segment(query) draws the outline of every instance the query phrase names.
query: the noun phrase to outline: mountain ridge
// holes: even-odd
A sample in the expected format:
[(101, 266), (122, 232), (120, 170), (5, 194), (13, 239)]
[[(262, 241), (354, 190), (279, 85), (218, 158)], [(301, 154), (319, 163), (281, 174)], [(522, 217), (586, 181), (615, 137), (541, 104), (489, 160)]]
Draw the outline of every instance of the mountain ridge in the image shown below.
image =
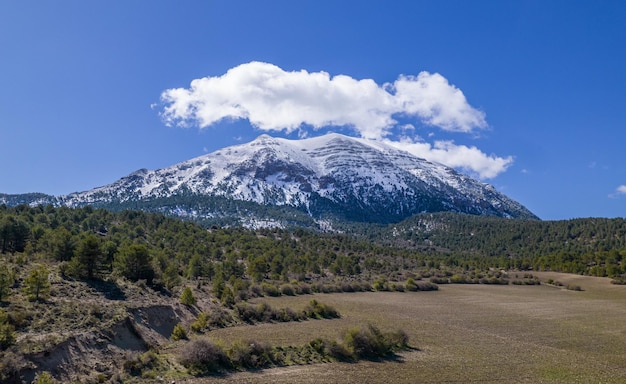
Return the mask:
[[(89, 205), (108, 207), (134, 203), (140, 210), (142, 203), (158, 204), (159, 199), (183, 200), (193, 197), (198, 200), (218, 197), (255, 203), (264, 206), (281, 206), (294, 208), (317, 220), (329, 216), (334, 216), (351, 221), (387, 223), (399, 221), (418, 213), (447, 211), (480, 215), (512, 218), (539, 219), (533, 213), (517, 202), (500, 193), (491, 185), (477, 181), (448, 167), (422, 159), (383, 143), (332, 133), (307, 139), (292, 140), (262, 135), (248, 143), (232, 146), (157, 170), (140, 169), (108, 185), (51, 199), (52, 204), (73, 207)], [(198, 217), (211, 217), (211, 212), (197, 210), (197, 202), (190, 205), (181, 204), (177, 210), (188, 216), (193, 210)], [(0, 202), (7, 200), (6, 195), (0, 195)]]

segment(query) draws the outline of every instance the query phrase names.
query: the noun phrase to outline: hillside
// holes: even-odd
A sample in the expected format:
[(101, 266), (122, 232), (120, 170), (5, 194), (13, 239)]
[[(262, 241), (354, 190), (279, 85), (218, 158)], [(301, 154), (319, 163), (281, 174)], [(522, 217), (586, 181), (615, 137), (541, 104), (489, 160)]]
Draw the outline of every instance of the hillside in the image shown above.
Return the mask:
[[(423, 214), (385, 229), (369, 225), (369, 235), (325, 234), (316, 231), (275, 229), (209, 228), (157, 214), (134, 211), (113, 212), (102, 209), (20, 205), (15, 207), (0, 206), (0, 348), (4, 351), (0, 363), (1, 382), (29, 382), (44, 371), (61, 381), (126, 382), (149, 377), (193, 374), (194, 370), (181, 364), (180, 355), (194, 344), (178, 339), (183, 331), (193, 340), (212, 329), (260, 322), (307, 321), (333, 311), (318, 303), (309, 308), (273, 308), (252, 306), (247, 302), (256, 298), (334, 292), (396, 291), (409, 295), (421, 291), (437, 290), (440, 283), (537, 285), (541, 282), (528, 270), (549, 269), (612, 277), (622, 283), (625, 227), (623, 220), (582, 219), (569, 222), (545, 222), (491, 218), (454, 214)], [(337, 355), (320, 355), (314, 359), (338, 359)], [(526, 271), (509, 274), (501, 269)]]
[(423, 253), (435, 255), (440, 254), (457, 255), (467, 258), (499, 259), (501, 267), (543, 270), (550, 270), (604, 276), (615, 276), (625, 272), (620, 266), (622, 258), (626, 255), (626, 219), (588, 218), (556, 221), (512, 220), (443, 213), (417, 215), (382, 231), (375, 231), (371, 238), (380, 243), (413, 249)]

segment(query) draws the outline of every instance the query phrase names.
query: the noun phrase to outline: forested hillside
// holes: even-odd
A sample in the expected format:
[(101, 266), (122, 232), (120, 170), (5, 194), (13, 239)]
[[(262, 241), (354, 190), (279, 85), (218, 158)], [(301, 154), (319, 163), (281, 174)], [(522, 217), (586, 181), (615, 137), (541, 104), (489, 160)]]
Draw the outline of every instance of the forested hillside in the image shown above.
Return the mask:
[[(195, 367), (185, 359), (158, 352), (172, 341), (186, 339), (187, 332), (202, 334), (210, 329), (265, 321), (282, 322), (341, 316), (337, 312), (313, 299), (308, 307), (300, 310), (250, 305), (248, 300), (265, 296), (286, 296), (336, 292), (381, 291), (413, 292), (438, 290), (437, 284), (541, 284), (531, 270), (553, 270), (614, 277), (614, 282), (623, 284), (626, 224), (624, 220), (586, 219), (558, 222), (523, 221), (452, 214), (420, 215), (390, 227), (354, 226), (351, 234), (334, 234), (302, 229), (256, 229), (208, 227), (159, 214), (136, 211), (113, 212), (103, 209), (21, 205), (14, 207), (0, 206), (0, 351), (0, 382), (31, 382), (35, 375), (50, 371), (58, 379), (86, 380), (90, 365), (103, 360), (100, 373), (87, 381), (96, 382), (105, 377), (114, 382), (126, 382), (131, 377), (176, 371), (181, 363), (193, 374)], [(356, 358), (353, 354), (323, 352), (326, 341), (318, 342), (320, 360)], [(70, 362), (60, 368), (53, 356), (70, 356), (82, 347), (80, 356), (68, 357)], [(224, 369), (247, 368), (229, 356)], [(284, 364), (284, 360), (274, 356), (264, 364)], [(197, 344), (182, 344), (175, 348), (198, 348)], [(306, 362), (300, 354), (289, 358)]]
[(471, 259), (475, 257), (489, 259), (494, 264), (504, 268), (548, 270), (605, 276), (616, 276), (625, 272), (621, 260), (626, 257), (626, 220), (621, 218), (610, 219), (602, 218), (590, 218), (556, 221), (515, 220), (444, 213), (418, 215), (390, 227), (374, 238), (381, 243), (414, 249), (429, 255), (438, 255), (447, 254), (452, 258)]

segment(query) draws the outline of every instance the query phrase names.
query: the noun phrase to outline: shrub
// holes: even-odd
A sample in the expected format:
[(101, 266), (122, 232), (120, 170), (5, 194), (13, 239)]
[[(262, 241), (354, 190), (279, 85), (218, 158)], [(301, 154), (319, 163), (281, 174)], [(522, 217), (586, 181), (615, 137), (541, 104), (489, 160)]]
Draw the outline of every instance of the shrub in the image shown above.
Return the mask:
[(444, 277), (440, 277), (432, 276), (434, 277), (430, 277), (429, 281), (432, 283), (437, 284), (448, 284), (449, 282), (448, 278)]
[(389, 289), (388, 283), (387, 283), (386, 279), (385, 279), (381, 277), (375, 281), (374, 282), (372, 286), (374, 290), (379, 291), (388, 291)]
[(29, 275), (24, 282), (26, 294), (28, 295), (29, 300), (34, 301), (44, 300), (48, 298), (50, 293), (50, 283), (48, 279), (49, 274), (49, 270), (45, 266), (41, 265), (31, 271)]
[(187, 335), (186, 331), (182, 325), (180, 324), (176, 324), (173, 329), (171, 336), (171, 340), (175, 341), (183, 339), (187, 339)]
[(209, 321), (209, 316), (206, 312), (201, 312), (196, 319), (190, 326), (190, 329), (194, 332), (199, 333), (206, 329), (208, 327)]
[(21, 354), (17, 354), (10, 352), (6, 352), (8, 353), (0, 354), (0, 382), (5, 383), (22, 383), (22, 379), (20, 376), (20, 371), (29, 365)]
[(0, 351), (4, 351), (12, 345), (15, 344), (16, 338), (15, 329), (12, 324), (5, 323), (0, 325)]
[(233, 322), (233, 319), (230, 313), (224, 309), (219, 307), (213, 309), (209, 316), (209, 325), (213, 327), (224, 327), (229, 324)]
[(339, 318), (340, 316), (339, 312), (333, 307), (328, 305), (323, 304), (314, 299), (312, 299), (304, 310), (308, 317), (313, 318)]
[(282, 295), (293, 296), (295, 296), (295, 292), (293, 286), (290, 284), (284, 284), (280, 286), (280, 291)]
[(197, 301), (192, 292), (191, 288), (187, 287), (185, 287), (180, 297), (180, 302), (185, 305), (187, 306), (191, 306), (195, 305)]
[(370, 325), (368, 327), (352, 328), (347, 331), (343, 337), (345, 346), (352, 354), (356, 358), (368, 358), (385, 357), (400, 349), (406, 349), (408, 346), (408, 336), (405, 332), (401, 330), (393, 332), (383, 333), (376, 326)]
[(178, 361), (194, 375), (203, 374), (217, 371), (221, 369), (230, 367), (230, 363), (223, 349), (219, 346), (205, 339), (200, 339), (187, 343), (182, 350)]
[(41, 372), (43, 373), (39, 374), (33, 382), (33, 384), (54, 384), (58, 382), (52, 377), (52, 375), (48, 372)]
[(274, 285), (266, 283), (263, 283), (261, 287), (264, 294), (268, 296), (271, 296), (276, 297), (281, 295), (280, 291)]
[(228, 307), (232, 307), (235, 303), (235, 298), (232, 291), (229, 287), (225, 287), (220, 298), (221, 303), (225, 306)]
[(343, 344), (339, 343), (335, 340), (331, 340), (319, 338), (316, 338), (310, 342), (310, 346), (318, 353), (322, 356), (329, 356), (338, 360), (343, 361), (351, 360), (353, 358), (352, 354)]
[(566, 287), (567, 290), (579, 291), (583, 291), (582, 287), (578, 285), (574, 285), (568, 284)]
[(231, 347), (228, 352), (228, 356), (234, 366), (241, 368), (261, 368), (270, 365), (273, 361), (272, 352), (272, 348), (267, 344), (252, 340), (245, 341), (236, 341)]
[(305, 283), (301, 283), (299, 286), (301, 295), (302, 294), (311, 294), (312, 292), (311, 287), (309, 284)]
[(416, 281), (412, 278), (410, 277), (406, 280), (405, 285), (405, 287), (407, 291), (412, 291), (412, 292), (420, 290), (419, 289), (419, 288), (415, 282)]
[(428, 282), (424, 281), (419, 281), (416, 283), (420, 291), (427, 291), (438, 290), (439, 287), (436, 284), (429, 281)]

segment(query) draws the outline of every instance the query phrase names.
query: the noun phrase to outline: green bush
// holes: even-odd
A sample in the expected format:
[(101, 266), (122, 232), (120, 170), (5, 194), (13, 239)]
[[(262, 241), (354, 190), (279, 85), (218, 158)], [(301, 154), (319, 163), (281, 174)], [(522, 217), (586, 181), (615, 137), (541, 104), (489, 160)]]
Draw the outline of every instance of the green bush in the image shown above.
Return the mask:
[(41, 372), (43, 373), (39, 374), (33, 382), (33, 384), (54, 384), (58, 382), (52, 377), (52, 375), (48, 372)]
[(412, 291), (410, 292), (418, 291), (419, 289), (419, 288), (415, 282), (416, 281), (412, 278), (410, 277), (406, 280), (405, 285), (405, 287), (407, 291)]
[(262, 283), (261, 287), (264, 294), (265, 295), (275, 297), (282, 295), (275, 285), (267, 283)]
[(176, 324), (173, 329), (171, 336), (171, 340), (175, 341), (183, 339), (187, 339), (187, 334), (185, 328), (180, 324)]
[(273, 363), (272, 348), (268, 344), (259, 342), (254, 340), (248, 340), (246, 341), (238, 341), (234, 343), (228, 351), (228, 356), (231, 362), (235, 367), (242, 368), (260, 368), (268, 366)]
[(209, 321), (209, 316), (206, 312), (201, 312), (196, 319), (190, 326), (190, 329), (194, 332), (199, 333), (203, 331), (208, 327)]
[(0, 325), (0, 351), (4, 351), (12, 345), (15, 344), (16, 338), (15, 328), (12, 324), (4, 323)]
[(187, 287), (185, 287), (180, 297), (180, 302), (185, 305), (187, 306), (191, 306), (195, 305), (197, 301), (192, 292), (191, 288)]
[(314, 299), (312, 299), (307, 306), (304, 311), (309, 318), (324, 318), (328, 319), (333, 318), (338, 318), (342, 316), (340, 314), (334, 307), (321, 303)]

